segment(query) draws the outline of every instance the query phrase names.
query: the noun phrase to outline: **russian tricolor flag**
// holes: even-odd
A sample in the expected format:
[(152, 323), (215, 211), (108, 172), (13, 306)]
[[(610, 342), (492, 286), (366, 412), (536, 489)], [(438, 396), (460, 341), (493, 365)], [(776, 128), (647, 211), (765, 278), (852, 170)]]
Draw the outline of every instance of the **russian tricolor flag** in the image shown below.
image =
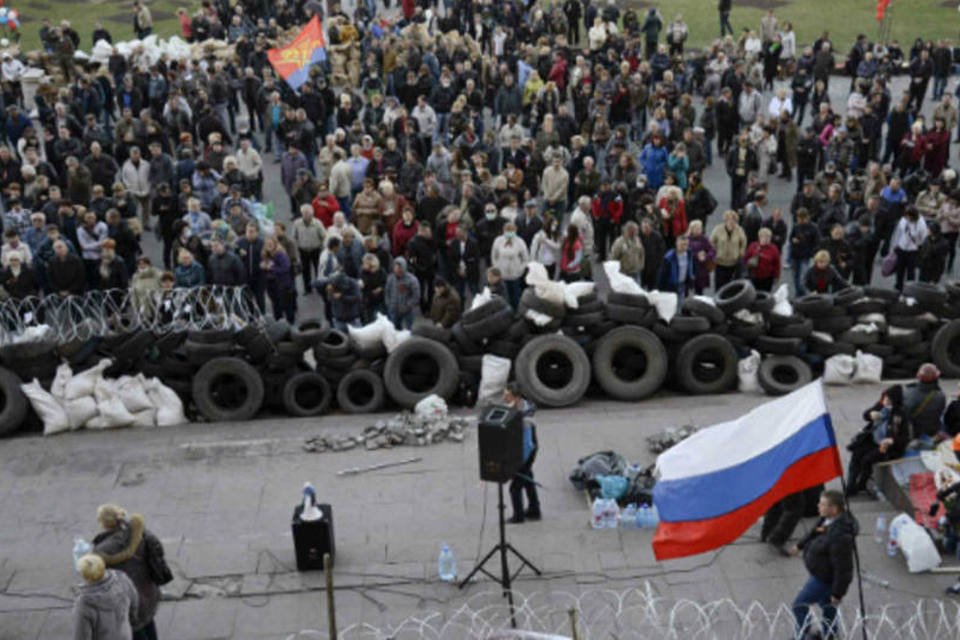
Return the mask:
[(654, 554), (659, 561), (707, 552), (734, 541), (775, 503), (787, 495), (825, 482), (843, 474), (839, 454), (821, 383), (818, 379), (792, 393), (757, 407), (741, 418), (704, 429), (661, 454), (657, 461), (659, 479), (654, 489), (654, 502), (659, 512), (660, 522), (653, 540)]

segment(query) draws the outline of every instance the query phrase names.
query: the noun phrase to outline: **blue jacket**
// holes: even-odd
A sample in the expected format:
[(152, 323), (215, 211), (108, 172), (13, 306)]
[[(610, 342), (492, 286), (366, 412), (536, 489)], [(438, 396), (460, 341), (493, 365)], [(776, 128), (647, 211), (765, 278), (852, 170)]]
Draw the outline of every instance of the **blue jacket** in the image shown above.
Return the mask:
[(175, 283), (177, 287), (183, 287), (187, 288), (197, 286), (201, 286), (205, 284), (205, 273), (204, 268), (197, 262), (195, 261), (189, 266), (178, 265), (175, 270)]
[(664, 257), (659, 279), (658, 288), (662, 291), (679, 292), (679, 286), (682, 282), (685, 286), (685, 291), (689, 290), (693, 285), (695, 277), (695, 260), (688, 250), (687, 271), (685, 278), (680, 277), (679, 268), (679, 260), (675, 249), (671, 249)]
[(532, 418), (536, 411), (536, 405), (528, 400), (523, 400), (523, 404), (520, 411), (523, 416), (523, 459), (525, 463), (529, 461), (535, 453), (538, 447), (535, 424)]
[(668, 158), (668, 151), (663, 147), (655, 147), (652, 143), (648, 143), (643, 149), (640, 155), (639, 160), (647, 180), (648, 186), (655, 191), (664, 183), (664, 172)]

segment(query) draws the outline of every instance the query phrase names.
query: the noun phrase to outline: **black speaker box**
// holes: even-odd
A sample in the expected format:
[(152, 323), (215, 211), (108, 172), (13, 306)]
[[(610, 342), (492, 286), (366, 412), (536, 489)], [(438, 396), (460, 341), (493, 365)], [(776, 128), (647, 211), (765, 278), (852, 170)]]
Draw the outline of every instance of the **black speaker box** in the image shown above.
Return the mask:
[(317, 508), (321, 511), (322, 515), (321, 519), (314, 521), (302, 521), (299, 516), (303, 509), (302, 503), (295, 508), (292, 523), (292, 531), (295, 549), (297, 571), (323, 570), (323, 556), (328, 552), (331, 556), (331, 567), (334, 561), (335, 553), (334, 534), (331, 505), (327, 504), (317, 504)]
[(485, 408), (478, 422), (478, 443), (480, 478), (485, 481), (500, 482), (511, 481), (523, 463), (523, 415), (511, 407), (493, 405)]

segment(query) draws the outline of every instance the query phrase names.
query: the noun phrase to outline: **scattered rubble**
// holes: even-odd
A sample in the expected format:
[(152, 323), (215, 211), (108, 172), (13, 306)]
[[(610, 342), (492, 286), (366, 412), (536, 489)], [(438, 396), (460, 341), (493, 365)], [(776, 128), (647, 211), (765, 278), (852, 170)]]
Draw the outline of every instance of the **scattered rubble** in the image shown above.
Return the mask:
[(379, 420), (376, 424), (366, 427), (358, 436), (336, 435), (313, 436), (306, 439), (303, 447), (305, 451), (318, 453), (346, 451), (363, 446), (366, 450), (389, 449), (399, 446), (426, 446), (446, 441), (462, 442), (469, 419), (462, 417), (452, 417), (445, 415), (422, 416), (412, 412), (404, 411), (387, 420)]
[(648, 448), (651, 453), (658, 454), (663, 452), (689, 437), (698, 431), (698, 427), (691, 425), (684, 425), (678, 428), (671, 427), (655, 435), (647, 437)]

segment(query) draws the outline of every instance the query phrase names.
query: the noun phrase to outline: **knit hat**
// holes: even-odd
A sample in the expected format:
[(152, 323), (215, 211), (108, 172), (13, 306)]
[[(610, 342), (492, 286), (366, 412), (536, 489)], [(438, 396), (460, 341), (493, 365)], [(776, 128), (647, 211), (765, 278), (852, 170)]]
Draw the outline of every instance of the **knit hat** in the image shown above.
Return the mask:
[(940, 378), (941, 372), (934, 363), (925, 363), (918, 369), (916, 377), (919, 381), (926, 383), (935, 382)]

